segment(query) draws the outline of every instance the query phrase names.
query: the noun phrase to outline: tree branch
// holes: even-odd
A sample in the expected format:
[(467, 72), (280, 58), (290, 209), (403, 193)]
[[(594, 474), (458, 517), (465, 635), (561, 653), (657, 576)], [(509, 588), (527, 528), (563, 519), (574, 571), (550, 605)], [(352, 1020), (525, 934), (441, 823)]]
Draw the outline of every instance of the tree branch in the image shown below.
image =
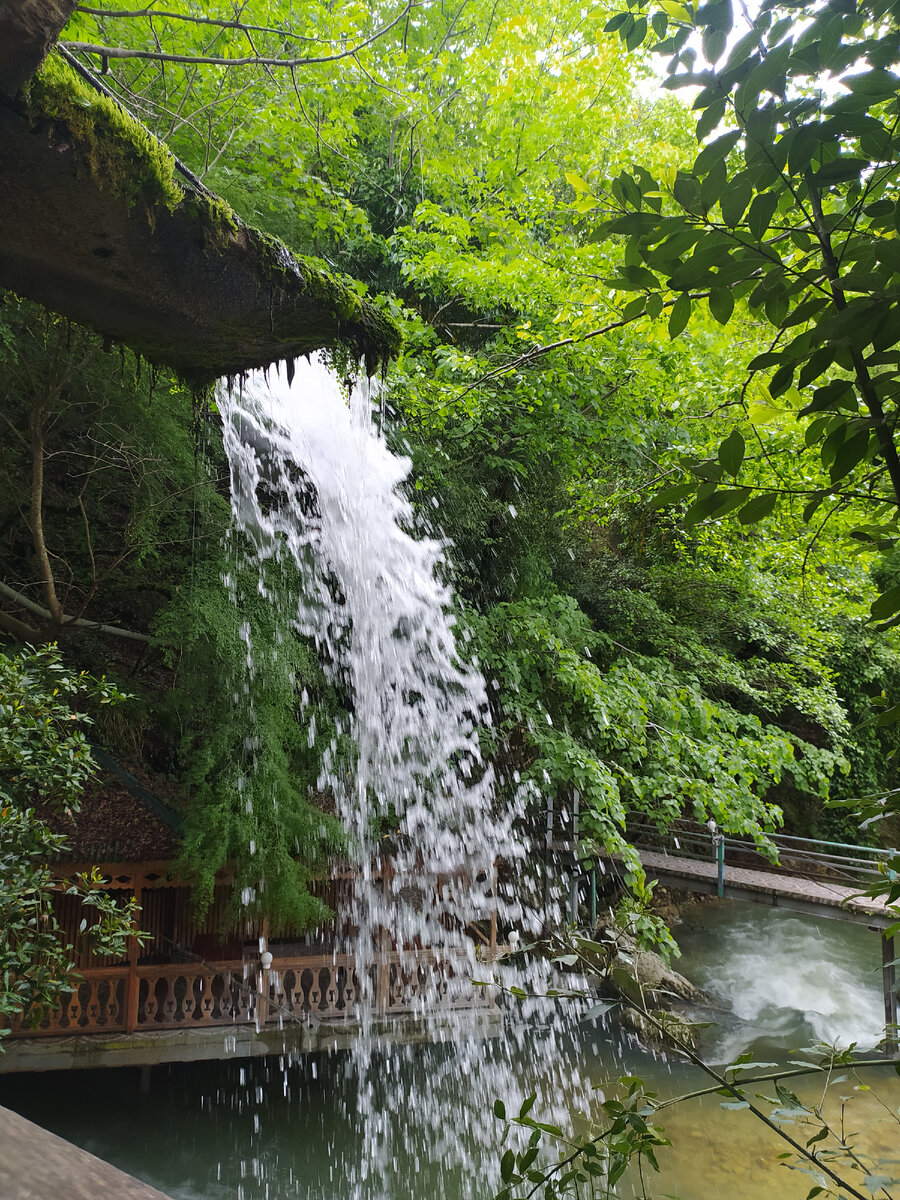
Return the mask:
[(136, 10), (109, 10), (78, 5), (76, 11), (81, 13), (113, 19), (128, 19), (144, 17), (151, 18), (155, 17), (186, 22), (199, 25), (207, 25), (244, 32), (250, 31), (275, 34), (286, 39), (302, 42), (320, 42), (327, 40), (296, 34), (279, 28), (245, 23), (241, 21), (199, 16), (147, 8)]
[(408, 0), (401, 13), (385, 26), (351, 48), (329, 55), (305, 58), (265, 58), (254, 55), (237, 58), (187, 55), (114, 47), (82, 42), (58, 42), (59, 46), (71, 52), (93, 54), (105, 59), (140, 59), (164, 62), (231, 67), (253, 66), (285, 68), (289, 69), (338, 61), (351, 57), (385, 35), (405, 18), (421, 0)]
[(12, 634), (21, 641), (33, 643), (41, 639), (41, 632), (0, 609), (0, 628)]
[[(527, 365), (548, 353), (567, 346), (579, 344), (626, 326), (647, 315), (645, 309), (632, 317), (624, 318), (579, 336), (571, 336), (543, 346), (538, 346), (514, 359), (484, 374), (457, 394), (450, 403), (454, 403), (470, 392), (490, 379), (522, 366)], [(708, 298), (709, 292), (692, 294), (691, 300)], [(674, 299), (663, 302), (663, 308), (671, 307), (675, 303)], [(447, 405), (435, 406), (446, 407)]]
[[(0, 594), (27, 611), (63, 628), (75, 627), (130, 640), (148, 643), (153, 643), (157, 640), (147, 634), (82, 618), (68, 618), (61, 611), (59, 620), (55, 620), (52, 613), (45, 608), (31, 600), (0, 580)], [(19, 626), (20, 636), (31, 637), (40, 636), (40, 632), (0, 612), (0, 624), (5, 618)]]
[(30, 514), (33, 543), (40, 569), (49, 618), (55, 625), (61, 625), (63, 618), (63, 609), (56, 591), (55, 582), (43, 531), (42, 509), (43, 501), (44, 444), (43, 435), (43, 409), (38, 403), (32, 411), (29, 424), (32, 469)]

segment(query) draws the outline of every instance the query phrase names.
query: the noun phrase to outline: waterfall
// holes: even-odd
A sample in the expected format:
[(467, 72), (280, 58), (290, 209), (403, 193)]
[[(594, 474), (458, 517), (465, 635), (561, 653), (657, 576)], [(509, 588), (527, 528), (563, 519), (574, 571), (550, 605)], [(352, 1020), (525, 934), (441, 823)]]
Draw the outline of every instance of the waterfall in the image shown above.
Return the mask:
[[(489, 1107), (497, 1095), (525, 1095), (501, 1053), (488, 1064), (477, 1040), (455, 1053), (428, 1077), (417, 1075), (395, 1096), (384, 1084), (402, 1047), (375, 1061), (371, 995), (380, 945), (392, 947), (401, 972), (415, 975), (423, 946), (439, 964), (430, 976), (419, 972), (416, 1003), (420, 1018), (472, 1026), (472, 1014), (457, 1012), (452, 991), (468, 992), (494, 968), (479, 962), (465, 925), (499, 912), (501, 921), (523, 923), (521, 910), (498, 895), (494, 872), (499, 857), (509, 864), (524, 855), (514, 833), (515, 805), (495, 803), (493, 773), (479, 752), (479, 729), (490, 721), (486, 688), (476, 663), (467, 661), (454, 618), (443, 543), (419, 529), (402, 487), (410, 462), (392, 453), (372, 424), (373, 388), (366, 380), (347, 391), (321, 360), (301, 361), (292, 380), (256, 373), (238, 390), (225, 391), (219, 401), (229, 462), (234, 519), (260, 560), (287, 556), (297, 567), (299, 590), (286, 606), (293, 632), (313, 640), (326, 673), (349, 697), (349, 712), (340, 732), (356, 749), (348, 762), (344, 738), (334, 738), (324, 752), (319, 789), (334, 795), (339, 816), (352, 837), (356, 876), (350, 912), (338, 914), (354, 928), (350, 945), (362, 991), (361, 1030), (354, 1056), (364, 1148), (360, 1163), (347, 1180), (349, 1194), (362, 1197), (388, 1196), (394, 1140), (419, 1145), (423, 1162), (437, 1153), (445, 1164), (466, 1162), (464, 1117), (447, 1127), (448, 1102), (464, 1111), (463, 1092), (480, 1076), (480, 1100)], [(480, 1120), (485, 1155), (494, 1158), (492, 1122)], [(470, 1180), (457, 1195), (480, 1194), (485, 1177)], [(389, 861), (381, 851), (384, 822), (392, 829)], [(310, 713), (309, 742), (313, 746), (315, 715)]]
[[(292, 381), (255, 374), (241, 391), (222, 396), (225, 444), (231, 467), (234, 516), (261, 558), (288, 555), (298, 567), (301, 587), (289, 604), (294, 631), (314, 641), (326, 673), (349, 695), (351, 711), (340, 731), (356, 748), (352, 763), (338, 753), (338, 738), (325, 749), (319, 788), (333, 794), (341, 820), (352, 835), (360, 878), (352, 919), (360, 931), (352, 948), (364, 966), (382, 927), (390, 930), (396, 943), (469, 954), (472, 942), (460, 933), (464, 923), (489, 917), (495, 904), (493, 868), (498, 855), (516, 856), (510, 813), (496, 810), (492, 772), (481, 759), (477, 730), (489, 720), (486, 688), (476, 665), (464, 661), (459, 652), (441, 542), (429, 536), (414, 536), (413, 510), (401, 490), (410, 462), (391, 453), (371, 424), (372, 387), (368, 380), (350, 390), (349, 402), (336, 377), (319, 359), (300, 362)], [(385, 820), (396, 830), (389, 887), (375, 882), (383, 865), (378, 839)], [(310, 713), (309, 744), (315, 740), (315, 715)]]

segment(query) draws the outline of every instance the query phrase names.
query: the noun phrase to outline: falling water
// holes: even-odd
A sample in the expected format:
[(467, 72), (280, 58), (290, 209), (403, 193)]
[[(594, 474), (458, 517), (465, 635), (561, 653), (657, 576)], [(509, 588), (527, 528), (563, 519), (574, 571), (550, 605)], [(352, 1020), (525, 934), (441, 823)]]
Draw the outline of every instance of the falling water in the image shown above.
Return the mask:
[[(352, 711), (341, 730), (357, 748), (352, 765), (339, 755), (337, 737), (325, 748), (320, 788), (334, 795), (342, 822), (353, 835), (361, 877), (352, 916), (361, 931), (352, 948), (364, 965), (381, 927), (389, 928), (396, 942), (464, 952), (471, 942), (460, 934), (461, 924), (489, 916), (494, 905), (493, 864), (499, 854), (516, 855), (509, 813), (498, 812), (493, 801), (493, 775), (481, 759), (477, 730), (488, 721), (487, 696), (479, 670), (461, 659), (456, 642), (451, 593), (443, 581), (443, 547), (435, 538), (412, 536), (413, 511), (400, 489), (410, 463), (392, 454), (371, 427), (371, 385), (353, 387), (348, 401), (336, 378), (321, 361), (301, 361), (292, 382), (255, 375), (241, 391), (222, 396), (225, 443), (231, 466), (234, 516), (261, 558), (290, 555), (302, 579), (290, 616), (295, 630), (314, 641), (326, 672), (350, 694)], [(377, 842), (382, 818), (397, 826), (390, 888), (375, 882), (383, 866)], [(310, 714), (309, 744), (315, 741), (315, 716)], [(454, 886), (437, 886), (449, 876)]]
[[(233, 515), (261, 559), (288, 556), (298, 568), (300, 587), (289, 607), (292, 628), (314, 641), (325, 670), (351, 696), (350, 712), (341, 730), (357, 749), (349, 767), (336, 738), (325, 749), (319, 788), (334, 795), (341, 821), (354, 837), (357, 874), (349, 918), (361, 992), (361, 1031), (356, 1058), (365, 1144), (359, 1177), (348, 1181), (358, 1196), (387, 1196), (398, 1134), (408, 1150), (419, 1134), (421, 1156), (439, 1154), (450, 1166), (467, 1139), (457, 1124), (448, 1139), (446, 1101), (457, 1102), (461, 1080), (485, 1074), (484, 1054), (462, 1051), (405, 1094), (375, 1087), (372, 1053), (372, 994), (378, 948), (388, 942), (417, 982), (415, 1003), (422, 1019), (453, 1016), (461, 994), (490, 971), (477, 962), (467, 923), (491, 918), (522, 923), (523, 913), (496, 887), (495, 864), (523, 856), (513, 829), (517, 805), (495, 803), (493, 774), (480, 755), (479, 731), (490, 719), (484, 680), (459, 643), (441, 542), (416, 530), (413, 510), (401, 490), (410, 462), (391, 453), (372, 425), (373, 388), (365, 383), (347, 392), (321, 361), (301, 362), (292, 381), (256, 375), (240, 390), (221, 396), (225, 444), (231, 466)], [(510, 1091), (509, 1068), (495, 1060), (481, 1094), (486, 1100)], [(395, 830), (389, 862), (380, 852), (381, 820), (388, 819)], [(417, 971), (421, 947), (441, 964), (428, 975)], [(314, 714), (310, 714), (310, 745), (315, 739)]]

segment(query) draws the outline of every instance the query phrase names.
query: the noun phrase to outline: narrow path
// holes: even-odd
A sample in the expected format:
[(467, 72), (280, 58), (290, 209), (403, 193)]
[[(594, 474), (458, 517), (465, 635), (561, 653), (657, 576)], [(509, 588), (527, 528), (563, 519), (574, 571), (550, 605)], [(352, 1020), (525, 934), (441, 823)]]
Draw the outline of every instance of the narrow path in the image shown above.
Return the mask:
[[(725, 865), (725, 897), (743, 899), (806, 911), (823, 910), (820, 915), (854, 920), (886, 927), (893, 919), (884, 901), (859, 895), (860, 888), (849, 887), (821, 879), (781, 874), (768, 871)], [(637, 848), (648, 875), (657, 877), (662, 882), (701, 891), (715, 891), (717, 883), (717, 866), (715, 862), (682, 857), (663, 851)]]

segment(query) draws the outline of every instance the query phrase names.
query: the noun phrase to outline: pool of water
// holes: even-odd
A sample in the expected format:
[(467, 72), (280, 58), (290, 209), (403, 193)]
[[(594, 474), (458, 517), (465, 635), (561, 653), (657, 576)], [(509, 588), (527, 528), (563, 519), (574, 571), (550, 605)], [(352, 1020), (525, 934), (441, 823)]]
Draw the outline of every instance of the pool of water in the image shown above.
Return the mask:
[[(159, 1188), (176, 1200), (344, 1200), (355, 1195), (404, 1200), (412, 1194), (454, 1200), (495, 1194), (500, 1127), (490, 1111), (498, 1093), (512, 1105), (533, 1090), (539, 1094), (534, 1113), (578, 1120), (598, 1106), (615, 1076), (638, 1073), (664, 1097), (700, 1088), (706, 1081), (698, 1070), (661, 1053), (649, 1053), (617, 1027), (561, 1021), (540, 1004), (527, 1014), (513, 1010), (495, 1039), (467, 1040), (463, 1026), (455, 1043), (399, 1046), (376, 1052), (368, 1063), (347, 1053), (154, 1067), (146, 1095), (135, 1069), (39, 1074), (0, 1078), (0, 1101)], [(729, 1062), (745, 1048), (764, 1061), (783, 1061), (790, 1051), (822, 1039), (873, 1043), (878, 1037), (881, 1004), (878, 937), (863, 928), (736, 904), (701, 904), (685, 910), (686, 923), (675, 930), (685, 953), (679, 967), (714, 995), (716, 1024), (703, 1033), (708, 1059)], [(662, 1176), (647, 1179), (648, 1195), (686, 1200), (803, 1200), (814, 1182), (777, 1162), (786, 1145), (746, 1112), (726, 1112), (716, 1095), (673, 1107), (662, 1121), (674, 1145), (660, 1153)], [(891, 1068), (844, 1079), (828, 1089), (827, 1111), (839, 1122), (842, 1108), (860, 1149), (900, 1175), (900, 1080)], [(822, 1081), (791, 1083), (804, 1101), (818, 1100)], [(623, 1197), (642, 1195), (640, 1179), (632, 1178), (619, 1190)]]

